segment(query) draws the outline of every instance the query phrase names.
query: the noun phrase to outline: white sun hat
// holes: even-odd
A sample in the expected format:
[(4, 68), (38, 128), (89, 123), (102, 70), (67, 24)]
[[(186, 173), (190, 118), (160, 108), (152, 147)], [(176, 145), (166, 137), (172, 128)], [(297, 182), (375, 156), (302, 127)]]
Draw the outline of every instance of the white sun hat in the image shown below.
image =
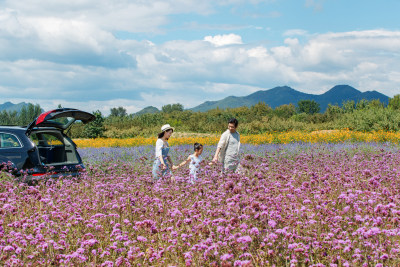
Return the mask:
[(161, 129), (162, 132), (172, 129), (170, 130), (175, 131), (173, 130), (175, 129), (168, 124), (166, 124), (162, 126)]

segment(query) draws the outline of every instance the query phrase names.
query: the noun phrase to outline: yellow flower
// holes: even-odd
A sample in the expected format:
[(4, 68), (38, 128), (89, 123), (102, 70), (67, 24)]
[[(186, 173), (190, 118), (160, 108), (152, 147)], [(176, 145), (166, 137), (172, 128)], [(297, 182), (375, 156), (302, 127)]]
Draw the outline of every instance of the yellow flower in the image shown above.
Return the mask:
[[(241, 135), (241, 143), (246, 144), (252, 144), (256, 145), (270, 143), (277, 143), (284, 144), (296, 142), (317, 143), (317, 142), (326, 143), (338, 143), (347, 141), (360, 142), (390, 142), (398, 144), (400, 139), (400, 132), (386, 132), (382, 131), (362, 132), (351, 131), (347, 129), (342, 130), (326, 130), (310, 132), (293, 131), (277, 133), (279, 132), (251, 135)], [(124, 139), (110, 138), (82, 139), (75, 139), (74, 141), (79, 148), (94, 147), (129, 147), (150, 145), (154, 145), (156, 141), (156, 137), (144, 138), (146, 137), (137, 137), (133, 138), (128, 138)], [(169, 144), (172, 146), (190, 144), (197, 142), (206, 145), (215, 145), (219, 142), (220, 135), (214, 135), (212, 136), (206, 136), (174, 137), (169, 140)]]

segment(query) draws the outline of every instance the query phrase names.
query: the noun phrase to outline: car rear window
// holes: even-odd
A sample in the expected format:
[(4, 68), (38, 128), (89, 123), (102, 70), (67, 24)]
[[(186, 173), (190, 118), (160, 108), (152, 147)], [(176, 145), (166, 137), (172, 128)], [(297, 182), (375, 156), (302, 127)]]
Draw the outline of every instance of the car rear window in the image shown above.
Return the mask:
[(64, 144), (62, 140), (60, 138), (62, 137), (57, 134), (49, 133), (34, 133), (30, 135), (30, 139), (37, 145), (35, 146), (63, 146)]
[(21, 143), (18, 138), (14, 135), (9, 133), (0, 133), (0, 148), (15, 148), (22, 147)]

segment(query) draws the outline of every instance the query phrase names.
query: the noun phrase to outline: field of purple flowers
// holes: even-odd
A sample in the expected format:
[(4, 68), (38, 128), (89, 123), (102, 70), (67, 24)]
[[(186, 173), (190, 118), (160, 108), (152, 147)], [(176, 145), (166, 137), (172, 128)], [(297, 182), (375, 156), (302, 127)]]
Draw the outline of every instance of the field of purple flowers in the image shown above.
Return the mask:
[[(19, 185), (2, 176), (0, 191), (0, 265), (17, 266), (58, 265), (67, 266), (306, 266), (400, 266), (400, 150), (398, 146), (387, 144), (361, 144), (305, 144), (242, 146), (241, 174), (221, 174), (218, 166), (203, 166), (199, 181), (195, 184), (187, 183), (188, 167), (175, 171), (176, 182), (165, 180), (154, 183), (151, 176), (154, 147), (86, 149), (80, 151), (89, 172), (79, 180), (61, 180), (35, 186)], [(172, 158), (176, 165), (192, 152), (192, 146), (173, 147)], [(210, 161), (215, 147), (206, 147), (202, 157)]]

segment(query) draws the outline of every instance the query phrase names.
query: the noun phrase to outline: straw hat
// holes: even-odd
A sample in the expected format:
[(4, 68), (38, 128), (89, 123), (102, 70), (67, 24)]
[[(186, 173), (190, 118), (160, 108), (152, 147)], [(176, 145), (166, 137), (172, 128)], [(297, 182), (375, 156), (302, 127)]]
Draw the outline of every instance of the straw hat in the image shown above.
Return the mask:
[(166, 124), (161, 127), (161, 131), (164, 132), (170, 130), (174, 131), (174, 128), (169, 125), (170, 124)]

